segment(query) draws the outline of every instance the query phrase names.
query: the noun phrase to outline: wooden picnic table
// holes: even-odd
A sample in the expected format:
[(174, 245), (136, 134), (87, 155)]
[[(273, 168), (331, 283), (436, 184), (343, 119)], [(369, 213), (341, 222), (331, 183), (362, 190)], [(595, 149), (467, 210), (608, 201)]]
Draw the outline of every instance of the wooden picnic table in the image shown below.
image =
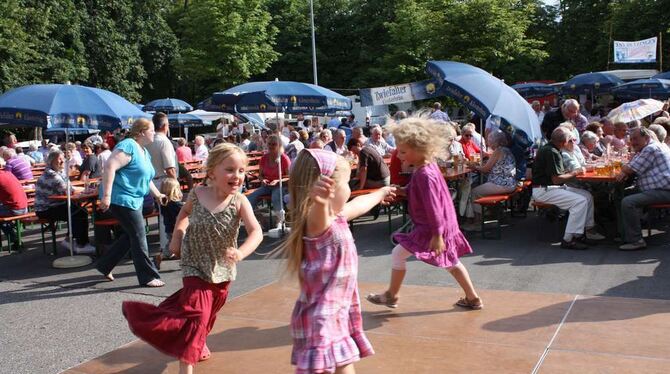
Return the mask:
[(443, 173), (443, 175), (446, 181), (450, 181), (459, 179), (463, 178), (468, 174), (474, 172), (475, 170), (468, 167), (464, 167), (459, 169), (453, 168), (447, 168)]
[(624, 196), (625, 181), (616, 181), (616, 176), (611, 174), (603, 175), (597, 175), (594, 171), (590, 171), (575, 177), (577, 181), (588, 183), (610, 183), (610, 202), (614, 204), (616, 216), (618, 234), (623, 235), (623, 224), (621, 208), (621, 201)]
[(616, 176), (612, 175), (597, 175), (594, 171), (590, 171), (580, 175), (576, 176), (576, 180), (586, 182), (596, 182), (607, 183), (605, 182), (613, 183), (617, 183)]

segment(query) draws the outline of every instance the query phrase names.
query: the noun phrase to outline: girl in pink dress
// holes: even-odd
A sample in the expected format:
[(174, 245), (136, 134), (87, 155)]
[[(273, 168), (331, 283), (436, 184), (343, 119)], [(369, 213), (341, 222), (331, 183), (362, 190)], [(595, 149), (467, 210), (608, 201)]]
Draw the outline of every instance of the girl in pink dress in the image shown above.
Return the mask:
[(395, 138), (399, 157), (405, 165), (414, 165), (415, 170), (405, 191), (408, 201), (410, 215), (415, 228), (408, 234), (396, 234), (394, 238), (398, 244), (392, 251), (392, 270), (389, 288), (381, 294), (369, 294), (366, 299), (375, 304), (396, 308), (400, 288), (406, 272), (406, 259), (412, 255), (423, 262), (448, 270), (464, 291), (466, 296), (457, 301), (456, 305), (472, 309), (481, 309), (484, 305), (475, 290), (465, 266), (459, 261), (459, 257), (473, 252), (459, 228), (452, 200), (442, 173), (434, 160), (436, 156), (442, 156), (455, 135), (452, 128), (421, 117), (409, 117), (392, 126), (391, 130)]
[(347, 161), (333, 152), (319, 149), (307, 149), (299, 153), (295, 161), (290, 177), (291, 210), (293, 218), (291, 234), (277, 251), (287, 259), (287, 272), (298, 275), (301, 291), (292, 313), (291, 328), (293, 339), (292, 364), (296, 366), (296, 373), (354, 373), (353, 362), (375, 353), (363, 331), (357, 282), (358, 259), (354, 241), (347, 222), (365, 213), (378, 204), (393, 197), (395, 188), (385, 187), (347, 203), (351, 192), (348, 184), (351, 171)]

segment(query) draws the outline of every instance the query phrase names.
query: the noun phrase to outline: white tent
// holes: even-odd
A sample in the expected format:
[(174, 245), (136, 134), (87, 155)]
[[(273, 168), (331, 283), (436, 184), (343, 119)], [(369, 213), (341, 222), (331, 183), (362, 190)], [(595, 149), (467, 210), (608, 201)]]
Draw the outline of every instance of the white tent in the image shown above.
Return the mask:
[(218, 120), (222, 117), (230, 122), (231, 122), (235, 119), (231, 114), (222, 112), (211, 112), (198, 109), (187, 113), (188, 114), (194, 115), (198, 117), (203, 120), (206, 125), (211, 125), (212, 122)]

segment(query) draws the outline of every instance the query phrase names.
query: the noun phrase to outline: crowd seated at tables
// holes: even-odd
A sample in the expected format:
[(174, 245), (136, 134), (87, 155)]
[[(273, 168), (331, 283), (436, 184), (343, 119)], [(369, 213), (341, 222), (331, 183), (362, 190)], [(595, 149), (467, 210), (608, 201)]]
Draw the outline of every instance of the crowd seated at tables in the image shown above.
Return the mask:
[(5, 162), (4, 169), (14, 174), (19, 181), (28, 180), (33, 179), (33, 174), (30, 163), (24, 159), (17, 156), (15, 149), (7, 147), (2, 152), (2, 156)]

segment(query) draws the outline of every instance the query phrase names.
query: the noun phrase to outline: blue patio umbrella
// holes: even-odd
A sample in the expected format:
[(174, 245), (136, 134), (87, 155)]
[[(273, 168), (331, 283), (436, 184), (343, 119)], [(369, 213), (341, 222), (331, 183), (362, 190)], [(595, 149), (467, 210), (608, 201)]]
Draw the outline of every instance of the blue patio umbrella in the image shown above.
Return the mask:
[[(39, 127), (44, 128), (48, 131), (63, 130), (66, 134), (66, 139), (69, 132), (86, 131), (90, 129), (111, 130), (121, 127), (129, 127), (135, 119), (148, 116), (130, 102), (111, 92), (101, 89), (76, 85), (60, 84), (42, 84), (20, 87), (0, 95), (0, 123), (7, 127)], [(87, 265), (92, 261), (88, 256), (74, 256), (73, 251), (72, 235), (70, 235), (70, 256), (57, 259), (53, 262), (53, 267), (75, 267)], [(71, 205), (69, 179), (67, 178), (67, 196), (68, 224), (69, 232), (72, 233)], [(70, 169), (66, 163), (66, 170)]]
[(668, 72), (663, 72), (655, 75), (650, 78), (654, 79), (666, 79), (670, 80), (670, 71), (666, 71)]
[(483, 119), (493, 116), (499, 117), (505, 126), (510, 126), (525, 133), (515, 136), (525, 136), (534, 139), (542, 138), (538, 118), (528, 102), (513, 89), (497, 78), (482, 69), (464, 63), (449, 61), (428, 61), (426, 68), (427, 73), (436, 79), (440, 85), (437, 89), (445, 95), (453, 98)]
[(167, 113), (178, 112), (185, 112), (192, 111), (193, 107), (185, 101), (177, 99), (169, 98), (159, 99), (151, 101), (144, 106), (143, 110), (147, 112), (163, 112)]
[(561, 88), (561, 93), (565, 95), (570, 95), (589, 94), (593, 96), (600, 94), (608, 93), (615, 87), (625, 83), (621, 79), (614, 75), (608, 73), (598, 72), (593, 73), (587, 73), (576, 75), (566, 82)]
[(623, 84), (612, 89), (612, 93), (622, 98), (629, 100), (634, 100), (644, 98), (651, 98), (664, 100), (670, 97), (670, 80), (664, 79), (651, 78), (647, 79), (641, 79)]
[(306, 83), (286, 81), (264, 81), (247, 83), (233, 87), (221, 92), (213, 93), (212, 102), (219, 106), (219, 110), (230, 112), (246, 113), (277, 112), (302, 113), (327, 113), (339, 110), (351, 110), (351, 100), (331, 90), (315, 85)]
[(519, 93), (523, 97), (527, 99), (534, 98), (539, 98), (544, 97), (555, 94), (559, 91), (556, 87), (544, 83), (536, 82), (530, 82), (526, 83), (521, 83), (510, 86)]
[(0, 96), (0, 122), (10, 127), (40, 127), (49, 132), (57, 131), (74, 133), (92, 130), (113, 130), (120, 127), (129, 127), (135, 119), (149, 116), (122, 97), (109, 91), (85, 86), (61, 84), (39, 84), (20, 87), (9, 91)]
[[(318, 114), (334, 112), (340, 110), (351, 110), (351, 100), (331, 90), (312, 84), (297, 82), (274, 80), (276, 81), (252, 82), (236, 86), (221, 92), (213, 93), (212, 102), (219, 105), (221, 111), (244, 113), (258, 113), (275, 112), (278, 118), (278, 112), (301, 113), (314, 113)], [(285, 229), (283, 205), (280, 210), (280, 229), (276, 233), (283, 233)], [(279, 161), (279, 184), (281, 201), (283, 202), (281, 174), (281, 165)]]

